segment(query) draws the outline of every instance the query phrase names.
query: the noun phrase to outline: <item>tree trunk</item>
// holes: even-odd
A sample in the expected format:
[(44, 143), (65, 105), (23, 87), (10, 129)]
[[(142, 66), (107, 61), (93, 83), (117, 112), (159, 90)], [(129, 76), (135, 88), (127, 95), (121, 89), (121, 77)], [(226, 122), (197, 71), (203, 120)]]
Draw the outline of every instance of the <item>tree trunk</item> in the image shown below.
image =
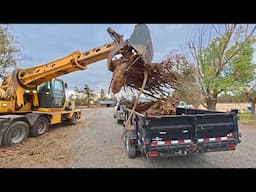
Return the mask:
[(252, 106), (251, 113), (251, 119), (256, 119), (255, 108), (255, 102), (253, 102), (255, 101), (251, 102), (251, 108)]
[(216, 109), (217, 99), (211, 98), (207, 98), (206, 101), (207, 108), (208, 110), (212, 110), (215, 111)]

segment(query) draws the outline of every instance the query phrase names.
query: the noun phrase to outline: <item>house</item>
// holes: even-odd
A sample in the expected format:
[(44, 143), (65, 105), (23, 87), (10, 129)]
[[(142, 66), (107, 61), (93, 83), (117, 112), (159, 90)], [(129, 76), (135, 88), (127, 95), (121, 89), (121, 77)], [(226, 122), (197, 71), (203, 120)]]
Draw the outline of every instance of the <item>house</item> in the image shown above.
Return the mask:
[(116, 105), (116, 101), (112, 100), (99, 100), (98, 102), (98, 106), (103, 107), (114, 107)]

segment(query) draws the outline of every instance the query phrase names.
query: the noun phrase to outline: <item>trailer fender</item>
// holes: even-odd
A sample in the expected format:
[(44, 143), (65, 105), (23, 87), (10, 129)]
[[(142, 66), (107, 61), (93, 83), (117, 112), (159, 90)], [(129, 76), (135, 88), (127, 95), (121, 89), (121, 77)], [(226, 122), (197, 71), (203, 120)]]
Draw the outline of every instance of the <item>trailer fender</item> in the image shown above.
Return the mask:
[[(24, 114), (26, 115), (24, 116), (27, 120), (30, 127), (32, 127), (40, 116), (42, 116), (42, 114), (36, 113), (26, 113), (28, 114)], [(49, 119), (48, 115), (47, 118)]]
[(126, 135), (127, 139), (131, 140), (130, 141), (130, 144), (133, 145), (137, 146), (137, 140), (136, 131), (134, 130), (131, 130), (127, 131)]
[(4, 119), (6, 118), (0, 118), (0, 145), (1, 147), (3, 137), (6, 130), (8, 128), (11, 121), (9, 118)]

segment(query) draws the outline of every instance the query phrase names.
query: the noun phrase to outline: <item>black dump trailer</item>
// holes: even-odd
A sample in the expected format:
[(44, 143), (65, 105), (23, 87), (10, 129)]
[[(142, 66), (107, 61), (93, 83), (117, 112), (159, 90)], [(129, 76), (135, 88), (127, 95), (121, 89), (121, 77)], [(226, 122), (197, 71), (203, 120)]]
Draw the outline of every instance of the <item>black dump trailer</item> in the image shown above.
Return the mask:
[[(231, 112), (222, 112), (203, 110), (181, 108), (177, 108), (176, 115), (156, 116), (144, 115), (135, 111), (128, 125), (128, 130), (124, 137), (124, 144), (128, 153), (128, 157), (133, 158), (140, 152), (148, 157), (168, 157), (190, 155), (188, 154), (222, 151), (236, 150), (236, 146), (240, 141), (240, 134), (238, 128), (238, 120), (237, 113), (233, 111)], [(125, 121), (127, 121), (131, 111), (130, 109), (126, 109), (125, 114)]]

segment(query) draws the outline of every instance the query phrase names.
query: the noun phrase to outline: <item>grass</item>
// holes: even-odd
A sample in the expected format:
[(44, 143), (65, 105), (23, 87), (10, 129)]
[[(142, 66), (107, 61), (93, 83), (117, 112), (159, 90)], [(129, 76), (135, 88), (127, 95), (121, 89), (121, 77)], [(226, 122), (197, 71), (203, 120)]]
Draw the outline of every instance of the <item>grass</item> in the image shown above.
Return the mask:
[(256, 125), (256, 120), (254, 120), (250, 119), (251, 115), (250, 113), (242, 113), (237, 115), (239, 116), (241, 122), (244, 123), (253, 124), (251, 125)]
[(240, 120), (252, 120), (250, 119), (251, 115), (250, 113), (243, 113), (238, 115), (240, 118)]

